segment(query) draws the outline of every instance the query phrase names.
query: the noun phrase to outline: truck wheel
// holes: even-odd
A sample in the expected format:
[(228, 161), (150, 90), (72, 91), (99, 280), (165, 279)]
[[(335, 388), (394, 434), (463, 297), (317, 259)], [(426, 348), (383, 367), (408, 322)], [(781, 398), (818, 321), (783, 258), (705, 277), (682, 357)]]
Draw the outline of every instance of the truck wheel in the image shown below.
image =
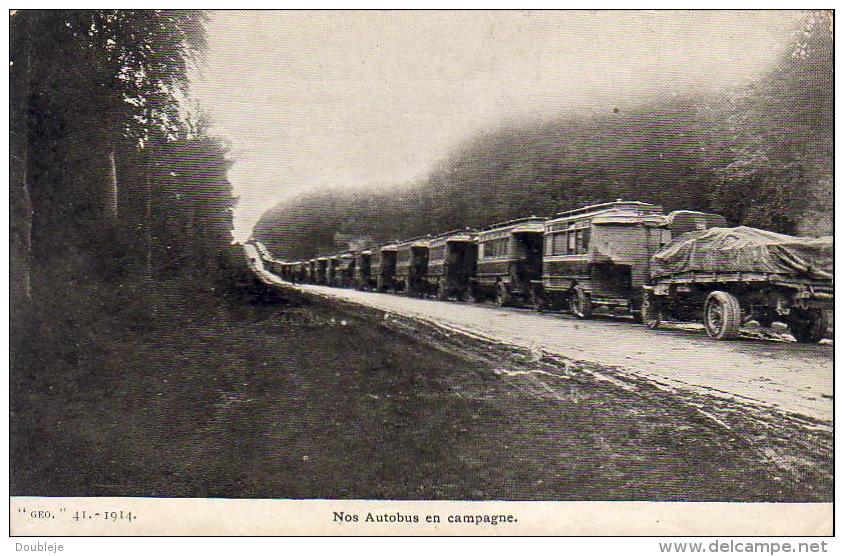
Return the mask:
[(579, 319), (592, 319), (592, 306), (590, 294), (582, 287), (578, 285), (575, 287), (574, 291), (571, 295), (570, 306), (572, 314)]
[(549, 301), (544, 291), (539, 286), (531, 287), (530, 304), (535, 310), (542, 312), (548, 310), (549, 306)]
[(477, 286), (471, 283), (467, 288), (465, 294), (464, 300), (469, 303), (479, 303), (481, 300), (481, 294)]
[(775, 320), (771, 314), (767, 313), (763, 313), (755, 316), (754, 320), (756, 320), (760, 327), (766, 328), (770, 328), (773, 324), (774, 320)]
[(738, 299), (733, 295), (724, 291), (713, 291), (707, 296), (704, 306), (704, 324), (708, 335), (712, 338), (718, 340), (729, 340), (737, 337), (741, 323), (741, 311)]
[(652, 330), (657, 329), (661, 325), (662, 311), (661, 303), (652, 292), (646, 290), (643, 294), (640, 315), (641, 320), (645, 327)]
[(789, 330), (797, 342), (804, 343), (816, 343), (823, 339), (826, 333), (829, 322), (828, 314), (824, 311), (812, 311), (811, 313), (803, 315), (795, 315), (789, 322)]
[(508, 307), (513, 305), (514, 301), (513, 296), (504, 282), (499, 282), (496, 287), (496, 301), (500, 307)]

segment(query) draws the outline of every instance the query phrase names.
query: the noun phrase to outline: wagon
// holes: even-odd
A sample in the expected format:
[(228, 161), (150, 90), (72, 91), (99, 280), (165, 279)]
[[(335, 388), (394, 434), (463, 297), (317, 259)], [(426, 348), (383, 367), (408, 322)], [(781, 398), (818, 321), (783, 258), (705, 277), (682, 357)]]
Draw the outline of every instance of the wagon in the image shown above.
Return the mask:
[(600, 307), (613, 311), (637, 312), (644, 287), (650, 281), (650, 257), (666, 243), (670, 237), (662, 207), (644, 202), (619, 200), (561, 212), (544, 223), (544, 256), (541, 281), (534, 284), (534, 301), (537, 308), (559, 308), (566, 305), (576, 317), (584, 319), (592, 317), (593, 308)]
[(395, 244), (387, 244), (374, 249), (372, 254), (370, 267), (371, 279), (375, 281), (375, 286), (378, 291), (391, 291), (395, 289), (395, 282), (396, 260), (397, 248)]
[(395, 284), (395, 289), (409, 295), (425, 295), (425, 279), (428, 265), (429, 237), (420, 237), (398, 243), (396, 247)]
[(472, 295), (478, 300), (493, 296), (501, 307), (526, 302), (530, 298), (532, 281), (540, 279), (542, 268), (542, 240), (545, 218), (534, 216), (493, 225), (479, 232), (477, 237), (478, 245), (477, 274), (472, 282)]
[(346, 252), (332, 257), (333, 264), (332, 273), (332, 285), (338, 287), (352, 287), (354, 284), (354, 275), (356, 263), (355, 252)]
[(272, 258), (270, 252), (262, 242), (258, 241), (254, 241), (253, 243), (255, 247), (258, 252), (259, 256), (262, 260), (268, 260)]
[(271, 258), (269, 258), (269, 268), (272, 273), (284, 279), (285, 269), (285, 265), (282, 261)]
[(315, 284), (324, 285), (328, 285), (328, 265), (329, 261), (328, 257), (317, 257), (315, 267)]
[(428, 293), (435, 293), (438, 299), (444, 300), (453, 297), (466, 300), (470, 297), (472, 279), (476, 276), (478, 246), (476, 233), (468, 230), (458, 230), (442, 234), (431, 239), (429, 244), (427, 274), (421, 279), (423, 290)]
[(326, 275), (325, 284), (329, 286), (336, 286), (336, 279), (335, 275), (336, 269), (338, 262), (337, 256), (329, 256), (327, 258)]
[(294, 263), (293, 262), (292, 279), (293, 282), (303, 283), (305, 280), (305, 263), (301, 261), (298, 261)]
[(315, 259), (311, 259), (305, 262), (305, 281), (308, 283), (316, 283), (316, 268), (317, 264)]
[(376, 279), (372, 274), (372, 250), (362, 250), (357, 253), (356, 257), (354, 275), (354, 284), (357, 289), (368, 291), (377, 287)]

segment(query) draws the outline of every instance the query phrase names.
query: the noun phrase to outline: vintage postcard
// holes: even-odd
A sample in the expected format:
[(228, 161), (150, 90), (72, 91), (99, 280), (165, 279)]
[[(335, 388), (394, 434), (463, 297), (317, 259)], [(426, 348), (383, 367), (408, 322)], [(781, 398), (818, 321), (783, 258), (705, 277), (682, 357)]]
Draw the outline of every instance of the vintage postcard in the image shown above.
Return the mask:
[(11, 10), (10, 14), (10, 534), (17, 537), (191, 535), (492, 535), (825, 536), (833, 533), (833, 12), (820, 10), (546, 10)]

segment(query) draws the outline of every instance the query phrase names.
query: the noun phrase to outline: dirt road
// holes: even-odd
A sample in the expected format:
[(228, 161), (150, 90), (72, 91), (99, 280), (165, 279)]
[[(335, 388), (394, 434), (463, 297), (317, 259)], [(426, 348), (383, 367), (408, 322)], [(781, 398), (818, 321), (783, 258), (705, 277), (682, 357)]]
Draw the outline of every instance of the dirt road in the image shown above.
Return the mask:
[[(779, 410), (828, 422), (832, 421), (833, 399), (833, 347), (829, 345), (806, 345), (789, 342), (746, 339), (729, 342), (717, 342), (708, 338), (703, 331), (678, 326), (652, 331), (628, 321), (607, 318), (582, 321), (560, 314), (542, 314), (529, 310), (500, 308), (492, 305), (449, 302), (310, 285), (298, 285), (303, 291), (339, 299), (422, 320), (428, 323), (542, 353), (548, 353), (572, 360), (593, 363), (646, 378), (666, 388), (691, 390), (773, 407)], [(267, 272), (268, 279), (280, 280)]]
[(832, 345), (811, 345), (750, 339), (731, 342), (715, 342), (702, 332), (678, 328), (652, 331), (630, 322), (606, 319), (599, 319), (583, 322), (561, 314), (540, 314), (533, 311), (409, 298), (386, 294), (304, 285), (304, 290), (426, 320), (432, 323), (533, 350), (540, 350), (571, 359), (619, 368), (675, 388), (690, 388), (721, 396), (737, 397), (772, 406), (784, 411), (827, 421), (832, 421), (833, 371)]
[[(336, 295), (357, 296), (356, 292), (326, 290), (326, 298), (256, 285), (246, 270), (232, 274), (231, 286), (212, 293), (188, 280), (155, 284), (159, 308), (139, 324), (92, 311), (87, 328), (62, 325), (62, 345), (78, 345), (78, 351), (52, 358), (35, 348), (10, 377), (10, 446), (11, 492), (16, 495), (266, 498), (501, 500), (623, 500), (785, 502), (832, 502), (833, 491), (832, 426), (717, 396), (667, 390), (629, 370), (623, 375), (612, 368), (485, 340), (425, 321), (431, 316), (404, 316), (365, 305), (406, 302), (424, 315), (436, 310), (459, 312), (464, 306), (361, 294), (359, 304), (339, 301)], [(525, 312), (469, 307), (486, 328), (500, 328), (499, 320), (533, 317)], [(574, 323), (549, 316), (533, 315), (550, 323)]]

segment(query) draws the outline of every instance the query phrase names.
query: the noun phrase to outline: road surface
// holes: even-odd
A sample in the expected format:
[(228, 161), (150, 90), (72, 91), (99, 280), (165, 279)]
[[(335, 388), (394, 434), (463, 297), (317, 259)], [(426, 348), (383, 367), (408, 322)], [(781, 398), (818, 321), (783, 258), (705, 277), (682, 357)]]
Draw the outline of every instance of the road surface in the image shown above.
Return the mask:
[[(431, 324), (537, 352), (563, 357), (572, 361), (592, 363), (648, 380), (665, 388), (694, 391), (774, 408), (778, 410), (831, 423), (833, 408), (833, 345), (809, 345), (778, 341), (746, 339), (728, 342), (711, 340), (702, 331), (679, 327), (653, 331), (628, 321), (607, 318), (581, 321), (559, 314), (545, 314), (523, 309), (500, 308), (492, 305), (449, 302), (304, 284), (295, 286), (305, 292), (350, 302), (424, 321)], [(263, 269), (253, 247), (246, 245), (254, 269), (264, 280), (280, 283), (280, 279)]]

